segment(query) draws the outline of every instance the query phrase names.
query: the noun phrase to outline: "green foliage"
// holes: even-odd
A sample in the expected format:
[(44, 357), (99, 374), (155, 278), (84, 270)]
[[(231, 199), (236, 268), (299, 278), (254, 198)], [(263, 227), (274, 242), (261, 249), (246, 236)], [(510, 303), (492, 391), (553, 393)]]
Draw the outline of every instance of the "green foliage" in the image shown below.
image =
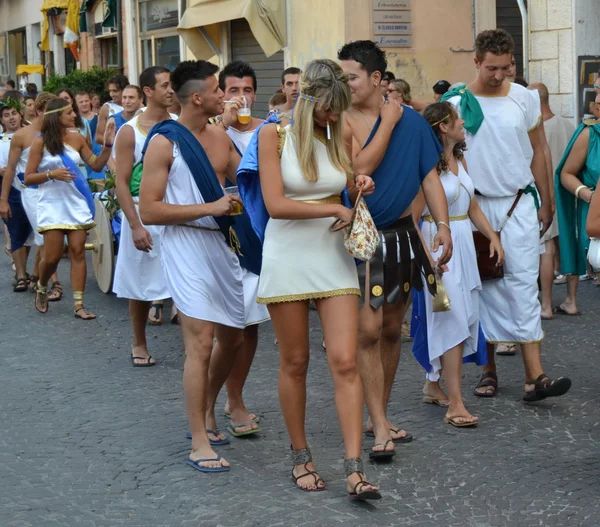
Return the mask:
[(54, 93), (59, 89), (64, 88), (69, 88), (75, 93), (78, 91), (93, 91), (99, 93), (104, 101), (108, 94), (103, 90), (107, 80), (112, 76), (118, 74), (117, 70), (112, 69), (104, 70), (97, 66), (92, 66), (89, 70), (85, 71), (79, 70), (74, 70), (69, 74), (64, 76), (58, 75), (53, 75), (49, 78), (44, 86), (43, 91)]
[(115, 194), (116, 185), (114, 173), (107, 169), (106, 174), (106, 179), (102, 180), (88, 180), (88, 184), (92, 192), (98, 192), (109, 191), (99, 200), (103, 202), (105, 207), (109, 213), (110, 217), (113, 218), (117, 212), (121, 209)]

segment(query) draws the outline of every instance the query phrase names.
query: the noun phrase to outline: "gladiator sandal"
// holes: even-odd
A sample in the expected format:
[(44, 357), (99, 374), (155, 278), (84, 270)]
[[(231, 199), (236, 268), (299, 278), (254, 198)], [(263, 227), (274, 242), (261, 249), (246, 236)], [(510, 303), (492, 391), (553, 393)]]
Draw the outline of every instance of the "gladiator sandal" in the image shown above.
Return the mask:
[(84, 297), (84, 291), (73, 291), (74, 305), (74, 314), (75, 318), (79, 318), (83, 320), (91, 320), (96, 318), (96, 315), (87, 311), (84, 307), (83, 299)]
[[(308, 447), (306, 448), (294, 451), (291, 445), (292, 453), (292, 461), (294, 466), (291, 472), (292, 480), (298, 489), (308, 492), (313, 492), (325, 490), (324, 482), (315, 471), (309, 470), (307, 467), (308, 463), (312, 462), (312, 455)], [(299, 480), (307, 476), (311, 476), (315, 479), (313, 484), (315, 488), (306, 488), (298, 484), (298, 480)], [(297, 465), (303, 465), (305, 470), (303, 474), (296, 476), (294, 472)], [(322, 486), (318, 485), (322, 484)]]
[(352, 458), (350, 459), (345, 459), (344, 462), (345, 475), (348, 477), (356, 472), (360, 476), (360, 481), (355, 484), (353, 491), (348, 493), (350, 498), (361, 501), (370, 500), (378, 500), (382, 497), (380, 491), (375, 489), (361, 490), (366, 486), (375, 486), (368, 482), (364, 477), (363, 463), (361, 458)]
[(38, 281), (35, 292), (35, 296), (34, 303), (36, 310), (41, 313), (46, 313), (48, 310), (48, 303), (47, 294), (48, 296), (47, 286), (42, 286)]

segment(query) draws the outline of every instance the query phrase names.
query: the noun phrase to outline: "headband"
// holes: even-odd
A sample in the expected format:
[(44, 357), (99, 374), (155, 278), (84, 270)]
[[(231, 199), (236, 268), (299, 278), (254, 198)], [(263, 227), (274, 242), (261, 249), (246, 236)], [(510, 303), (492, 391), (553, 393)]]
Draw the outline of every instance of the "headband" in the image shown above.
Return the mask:
[(432, 124), (431, 125), (432, 128), (442, 123), (448, 119), (451, 115), (452, 114), (449, 114), (445, 116), (445, 117), (438, 121)]
[(5, 100), (1, 100), (0, 103), (0, 108), (1, 110), (8, 109), (15, 109), (19, 112), (21, 112), (22, 108), (22, 107), (19, 101), (10, 97), (9, 97)]
[(70, 103), (69, 105), (59, 108), (53, 110), (47, 111), (44, 112), (44, 117), (51, 114), (63, 112), (64, 111), (72, 108), (72, 106)]
[(307, 100), (311, 102), (317, 103), (321, 101), (321, 99), (313, 96), (308, 95), (302, 92), (300, 92), (299, 97), (305, 100)]

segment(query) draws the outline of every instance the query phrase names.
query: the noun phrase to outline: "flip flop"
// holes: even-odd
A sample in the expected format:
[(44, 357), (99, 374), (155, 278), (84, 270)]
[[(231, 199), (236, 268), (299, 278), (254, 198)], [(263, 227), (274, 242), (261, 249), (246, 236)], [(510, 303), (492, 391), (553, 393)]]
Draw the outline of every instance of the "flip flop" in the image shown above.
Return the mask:
[(439, 406), (443, 408), (448, 408), (449, 404), (449, 400), (445, 399), (433, 398), (428, 396), (424, 396), (423, 398), (423, 402), (429, 404), (431, 404)]
[(195, 469), (201, 472), (209, 473), (214, 472), (226, 472), (230, 470), (230, 467), (223, 466), (219, 467), (204, 467), (199, 465), (199, 463), (211, 461), (219, 461), (223, 458), (219, 455), (215, 458), (203, 458), (193, 461), (187, 457), (186, 464), (190, 465)]
[[(260, 421), (260, 417), (257, 415), (256, 414), (254, 418), (252, 418), (252, 421), (258, 424)], [(231, 413), (224, 412), (223, 414), (226, 418), (231, 420)], [(248, 414), (251, 415), (251, 414), (252, 413)]]
[[(155, 326), (158, 325), (162, 325), (163, 321), (163, 309), (164, 307), (162, 303), (152, 303), (148, 317), (148, 324)], [(149, 319), (151, 314), (153, 316), (154, 320)], [(150, 311), (154, 310), (153, 315)]]
[(553, 308), (553, 313), (557, 315), (574, 316), (581, 316), (582, 313), (579, 311), (572, 313), (567, 312), (566, 310), (559, 305)]
[(237, 432), (235, 428), (239, 428), (253, 425), (253, 420), (248, 423), (240, 423), (234, 425), (231, 421), (227, 428), (229, 433), (235, 437), (242, 437), (252, 435), (261, 432), (260, 428), (253, 429), (241, 432)]
[(503, 356), (515, 356), (516, 354), (516, 344), (505, 344), (506, 350), (496, 350), (496, 355)]
[(372, 450), (369, 454), (369, 458), (373, 460), (383, 460), (390, 459), (394, 457), (396, 453), (395, 449), (393, 450), (385, 450), (388, 444), (391, 443), (393, 444), (393, 440), (389, 439), (384, 443), (376, 443), (373, 447), (379, 446), (383, 446), (384, 450), (378, 451)]
[[(397, 444), (404, 443), (408, 443), (412, 442), (414, 438), (412, 434), (408, 433), (407, 434), (407, 435), (403, 437), (394, 439), (392, 439), (393, 442)], [(375, 436), (373, 431), (366, 431), (365, 434), (366, 436), (375, 438)], [(399, 433), (401, 429), (396, 429), (390, 428), (389, 430), (395, 434)]]
[[(211, 446), (222, 446), (230, 444), (231, 440), (226, 436), (224, 440), (211, 440), (209, 437), (209, 442)], [(211, 434), (218, 437), (220, 433), (219, 429), (216, 430), (206, 429), (207, 434)], [(186, 431), (186, 438), (192, 440), (192, 435), (191, 431)]]
[[(131, 359), (133, 367), (149, 367), (156, 366), (156, 362), (151, 362), (149, 361), (153, 358), (151, 356), (145, 357), (136, 357), (133, 355), (131, 355)], [(135, 362), (137, 361), (147, 361), (145, 362)]]
[(479, 421), (475, 422), (462, 422), (454, 420), (461, 417), (457, 415), (457, 418), (452, 418), (444, 417), (443, 422), (444, 420), (444, 423), (452, 425), (456, 427), (473, 427), (477, 425)]

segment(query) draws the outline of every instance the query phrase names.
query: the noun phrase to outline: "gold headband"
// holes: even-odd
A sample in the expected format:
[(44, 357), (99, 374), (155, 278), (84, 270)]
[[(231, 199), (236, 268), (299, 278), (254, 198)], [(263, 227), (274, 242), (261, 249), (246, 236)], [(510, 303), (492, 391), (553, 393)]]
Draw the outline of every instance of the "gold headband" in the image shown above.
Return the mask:
[(62, 112), (64, 111), (72, 108), (72, 106), (71, 104), (67, 105), (67, 106), (44, 112), (44, 117), (51, 114)]
[(432, 124), (431, 127), (435, 127), (435, 126), (440, 124), (443, 123), (452, 115), (450, 114), (449, 114), (445, 116), (445, 117), (438, 121)]
[(307, 100), (311, 102), (318, 103), (321, 101), (321, 98), (319, 98), (312, 96), (306, 94), (302, 92), (300, 92), (299, 97), (303, 99)]

